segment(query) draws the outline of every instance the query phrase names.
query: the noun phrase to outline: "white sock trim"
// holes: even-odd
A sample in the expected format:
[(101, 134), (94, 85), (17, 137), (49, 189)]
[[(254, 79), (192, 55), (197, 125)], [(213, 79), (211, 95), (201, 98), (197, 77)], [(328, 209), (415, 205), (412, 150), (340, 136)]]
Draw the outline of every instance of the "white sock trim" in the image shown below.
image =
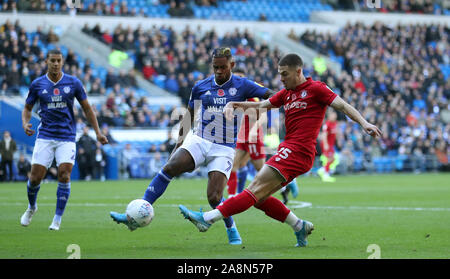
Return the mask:
[(289, 224), (294, 230), (295, 232), (300, 231), (303, 225), (303, 221), (300, 219), (291, 211), (288, 215), (285, 221), (285, 223)]
[(62, 216), (56, 215), (54, 215), (53, 222), (55, 222), (60, 223), (61, 221)]
[(206, 212), (203, 213), (203, 217), (206, 222), (211, 224), (215, 222), (224, 218), (224, 217), (218, 209), (216, 209)]

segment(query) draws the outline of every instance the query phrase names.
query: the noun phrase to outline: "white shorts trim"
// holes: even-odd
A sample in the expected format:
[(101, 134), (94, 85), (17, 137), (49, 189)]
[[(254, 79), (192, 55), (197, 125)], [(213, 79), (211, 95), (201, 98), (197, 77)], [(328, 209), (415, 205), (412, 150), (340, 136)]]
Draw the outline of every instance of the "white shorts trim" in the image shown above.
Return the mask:
[(230, 175), (232, 168), (235, 154), (235, 150), (230, 147), (214, 143), (204, 139), (194, 134), (188, 134), (181, 147), (189, 152), (193, 159), (195, 164), (195, 169), (201, 166), (207, 166), (208, 173), (212, 171), (218, 171), (224, 174), (228, 179)]
[(31, 164), (38, 164), (44, 166), (48, 169), (51, 165), (55, 158), (57, 166), (63, 163), (69, 163), (74, 165), (75, 161), (76, 153), (76, 146), (75, 142), (60, 141), (44, 139), (37, 138), (34, 146)]

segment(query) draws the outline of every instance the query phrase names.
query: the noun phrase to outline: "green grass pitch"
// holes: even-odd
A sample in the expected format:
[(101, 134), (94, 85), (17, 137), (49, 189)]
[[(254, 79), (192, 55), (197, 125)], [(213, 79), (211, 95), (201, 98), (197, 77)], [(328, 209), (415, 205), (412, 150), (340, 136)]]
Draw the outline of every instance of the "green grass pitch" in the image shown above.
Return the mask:
[[(254, 208), (234, 217), (243, 240), (243, 245), (233, 246), (228, 244), (223, 223), (216, 223), (207, 233), (201, 233), (179, 213), (178, 205), (183, 204), (193, 209), (210, 210), (206, 198), (206, 179), (174, 179), (165, 193), (155, 204), (155, 218), (149, 226), (132, 232), (112, 221), (109, 216), (109, 210), (123, 212), (128, 202), (143, 195), (149, 180), (93, 182), (73, 181), (71, 196), (63, 218), (60, 231), (48, 231), (53, 216), (56, 200), (56, 183), (42, 184), (38, 199), (38, 211), (29, 227), (21, 227), (20, 218), (27, 205), (25, 183), (0, 183), (0, 258), (22, 258), (65, 259), (73, 254), (68, 247), (72, 243), (79, 246), (81, 259), (100, 258), (104, 259), (115, 258), (211, 259), (220, 258), (268, 259), (339, 258), (363, 259), (378, 255), (382, 258), (450, 258), (450, 175), (445, 174), (399, 175), (363, 175), (339, 177), (335, 184), (325, 184), (315, 177), (298, 177), (299, 196), (288, 204), (298, 217), (314, 222), (315, 229), (309, 240), (309, 247), (295, 248), (295, 237), (290, 227), (267, 217), (260, 211)], [(374, 243), (380, 248), (378, 252), (367, 248)], [(281, 198), (277, 192), (276, 197)]]

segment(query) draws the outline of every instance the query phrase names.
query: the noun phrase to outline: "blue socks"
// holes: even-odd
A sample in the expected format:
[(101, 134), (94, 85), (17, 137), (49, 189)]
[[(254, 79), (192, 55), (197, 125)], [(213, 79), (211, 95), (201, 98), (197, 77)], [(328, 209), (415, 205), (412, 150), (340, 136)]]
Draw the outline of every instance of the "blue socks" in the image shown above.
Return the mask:
[(151, 182), (148, 187), (144, 194), (143, 199), (147, 201), (151, 204), (153, 204), (165, 191), (172, 178), (172, 177), (167, 174), (161, 169)]
[(57, 198), (55, 216), (57, 216), (61, 217), (63, 214), (68, 200), (70, 195), (70, 189), (71, 183), (64, 183), (58, 182), (57, 193), (56, 192)]
[(37, 195), (40, 189), (40, 184), (36, 186), (31, 185), (29, 180), (28, 179), (27, 186), (27, 193), (29, 204), (29, 208), (31, 209), (35, 209), (36, 207), (36, 203)]
[[(158, 173), (153, 179), (149, 185), (142, 198), (152, 204), (164, 193), (166, 189), (172, 178), (171, 176), (166, 173), (161, 169)], [(234, 221), (231, 217), (223, 219), (227, 228), (230, 228), (234, 226)], [(212, 208), (216, 208), (219, 204), (210, 204)], [(223, 197), (221, 201), (222, 203), (225, 199)]]
[[(232, 217), (231, 216), (227, 218), (225, 218), (223, 219), (225, 224), (226, 228), (232, 228), (234, 225), (234, 221)], [(220, 204), (214, 204), (210, 203), (210, 206), (214, 209)], [(225, 201), (225, 197), (224, 199), (222, 196), (221, 203)]]
[(237, 194), (241, 193), (245, 187), (247, 178), (248, 168), (246, 165), (238, 170), (238, 174), (237, 175), (238, 179)]

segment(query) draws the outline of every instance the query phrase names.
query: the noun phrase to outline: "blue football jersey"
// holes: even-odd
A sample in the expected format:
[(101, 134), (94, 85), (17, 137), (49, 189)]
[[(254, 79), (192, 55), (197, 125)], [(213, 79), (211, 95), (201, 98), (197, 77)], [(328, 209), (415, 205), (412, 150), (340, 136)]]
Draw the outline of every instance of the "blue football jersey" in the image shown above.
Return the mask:
[(63, 75), (59, 81), (55, 83), (49, 79), (47, 75), (42, 76), (34, 80), (30, 86), (26, 100), (26, 104), (33, 105), (37, 102), (40, 106), (38, 112), (41, 119), (37, 131), (37, 138), (64, 141), (75, 141), (76, 133), (76, 123), (73, 110), (75, 97), (80, 102), (88, 97), (81, 82), (78, 78), (63, 73)]
[(236, 137), (241, 121), (234, 119), (234, 121), (227, 121), (223, 113), (223, 110), (226, 104), (231, 101), (244, 101), (250, 98), (256, 97), (261, 98), (264, 96), (268, 89), (254, 82), (242, 77), (232, 75), (228, 81), (221, 85), (217, 85), (213, 74), (211, 76), (196, 83), (191, 92), (191, 96), (188, 104), (194, 111), (198, 109), (199, 114), (194, 129), (195, 134), (209, 141), (234, 148), (236, 143)]

